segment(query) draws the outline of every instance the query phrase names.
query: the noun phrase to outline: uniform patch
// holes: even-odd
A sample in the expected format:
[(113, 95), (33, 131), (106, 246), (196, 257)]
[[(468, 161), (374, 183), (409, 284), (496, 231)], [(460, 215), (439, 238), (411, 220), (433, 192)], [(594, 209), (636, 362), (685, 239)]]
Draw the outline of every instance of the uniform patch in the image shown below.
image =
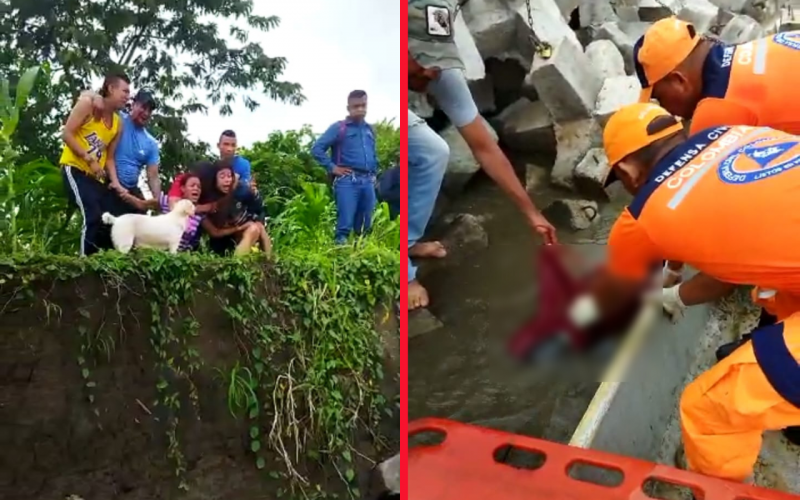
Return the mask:
[(774, 138), (764, 138), (739, 148), (721, 162), (718, 168), (719, 179), (728, 184), (747, 184), (769, 178), (794, 168), (800, 165), (800, 156), (796, 148), (800, 142), (782, 140)]
[(446, 7), (428, 5), (426, 8), (427, 32), (429, 36), (446, 37), (450, 37), (452, 34), (451, 11)]
[(782, 45), (795, 50), (800, 50), (800, 32), (795, 31), (791, 32), (780, 33), (775, 35), (773, 39), (775, 43)]

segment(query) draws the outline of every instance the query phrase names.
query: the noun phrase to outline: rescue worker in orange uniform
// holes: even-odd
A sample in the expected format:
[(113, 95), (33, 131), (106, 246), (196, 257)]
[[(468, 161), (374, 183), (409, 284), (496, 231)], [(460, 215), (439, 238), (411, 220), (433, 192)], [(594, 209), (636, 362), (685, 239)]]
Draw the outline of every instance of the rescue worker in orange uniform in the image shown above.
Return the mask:
[(786, 32), (738, 45), (729, 45), (700, 36), (693, 25), (672, 17), (660, 20), (652, 25), (634, 46), (635, 71), (643, 89), (640, 98), (640, 102), (658, 101), (659, 105), (674, 115), (691, 121), (691, 134), (714, 126), (727, 125), (765, 126), (800, 136), (800, 99), (791, 99), (796, 93), (796, 68), (800, 67), (800, 32)]
[[(615, 223), (608, 238), (608, 270), (591, 291), (574, 302), (568, 314), (577, 327), (586, 327), (623, 304), (666, 258), (687, 263), (701, 271), (696, 277), (661, 292), (662, 304), (670, 311), (709, 301), (726, 294), (733, 285), (748, 284), (800, 294), (800, 253), (791, 238), (800, 233), (800, 219), (796, 208), (800, 182), (800, 137), (767, 128), (745, 126), (711, 127), (688, 137), (680, 120), (655, 104), (639, 103), (624, 107), (611, 117), (604, 131), (604, 145), (611, 167), (606, 184), (618, 179), (635, 197)], [(689, 468), (699, 473), (741, 482), (750, 476), (760, 449), (762, 432), (800, 424), (800, 314), (795, 314), (778, 323), (755, 330), (752, 340), (693, 381), (685, 390), (680, 403), (682, 432)]]
[[(699, 35), (693, 25), (672, 17), (660, 20), (652, 25), (633, 47), (636, 73), (642, 87), (640, 102), (648, 102), (653, 99), (672, 114), (691, 121), (691, 134), (713, 126), (730, 125), (765, 126), (800, 136), (800, 100), (791, 98), (795, 93), (796, 79), (794, 73), (800, 65), (800, 32), (786, 32), (738, 45), (728, 45)], [(792, 297), (783, 292), (776, 298), (774, 290), (754, 290), (753, 299), (774, 317), (786, 317), (786, 304), (792, 312), (800, 309), (800, 297)], [(682, 266), (680, 262), (670, 262), (667, 272), (675, 281)]]

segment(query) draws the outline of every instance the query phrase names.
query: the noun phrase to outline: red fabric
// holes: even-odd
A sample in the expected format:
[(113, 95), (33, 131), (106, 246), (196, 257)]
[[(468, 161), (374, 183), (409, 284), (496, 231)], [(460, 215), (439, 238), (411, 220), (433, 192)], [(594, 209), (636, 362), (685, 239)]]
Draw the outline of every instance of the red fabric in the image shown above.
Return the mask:
[(509, 348), (513, 356), (525, 360), (542, 342), (559, 333), (565, 331), (574, 339), (576, 333), (567, 316), (567, 311), (570, 304), (580, 291), (579, 286), (566, 271), (561, 262), (558, 248), (554, 246), (547, 246), (542, 248), (538, 256), (539, 302), (536, 313), (531, 320), (522, 327), (511, 339)]
[(182, 180), (186, 175), (185, 173), (181, 173), (176, 177), (171, 186), (168, 193), (168, 197), (173, 198), (182, 198), (181, 184)]
[(592, 275), (575, 277), (569, 273), (564, 263), (570, 249), (556, 245), (544, 246), (537, 257), (539, 288), (537, 311), (533, 316), (511, 339), (508, 347), (512, 355), (521, 360), (528, 360), (533, 352), (545, 341), (562, 332), (567, 333), (574, 348), (583, 349), (589, 346), (595, 341), (605, 336), (624, 333), (638, 311), (640, 303), (636, 300), (618, 314), (604, 319), (589, 329), (578, 329), (573, 326), (567, 315), (568, 308), (579, 295), (586, 292)]

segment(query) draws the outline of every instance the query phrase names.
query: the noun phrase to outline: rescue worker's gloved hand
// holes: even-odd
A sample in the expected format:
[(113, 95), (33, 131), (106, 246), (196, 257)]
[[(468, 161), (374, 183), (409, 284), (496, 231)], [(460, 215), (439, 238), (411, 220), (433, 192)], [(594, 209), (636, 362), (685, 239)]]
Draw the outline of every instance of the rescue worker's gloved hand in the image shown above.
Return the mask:
[(567, 313), (569, 319), (573, 325), (578, 328), (586, 328), (596, 323), (600, 318), (600, 312), (595, 298), (590, 295), (586, 294), (578, 297), (571, 304)]
[(681, 271), (676, 271), (669, 268), (669, 262), (666, 262), (663, 267), (662, 272), (662, 286), (667, 288), (672, 287), (681, 283), (682, 279), (682, 275)]
[(650, 299), (658, 303), (660, 302), (663, 308), (669, 315), (672, 322), (675, 323), (682, 319), (687, 308), (687, 307), (682, 301), (679, 294), (680, 285), (667, 288), (662, 288), (660, 292), (656, 291), (655, 294), (650, 295)]

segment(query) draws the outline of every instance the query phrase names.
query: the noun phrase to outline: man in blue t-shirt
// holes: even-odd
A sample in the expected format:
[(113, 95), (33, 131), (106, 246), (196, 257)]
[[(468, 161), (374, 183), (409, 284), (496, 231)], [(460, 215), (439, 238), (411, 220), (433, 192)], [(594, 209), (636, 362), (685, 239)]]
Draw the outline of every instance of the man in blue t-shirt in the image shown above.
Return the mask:
[(238, 144), (235, 132), (231, 130), (226, 130), (221, 134), (218, 146), (219, 150), (220, 160), (230, 162), (237, 180), (236, 189), (241, 190), (249, 189), (256, 192), (255, 183), (252, 177), (251, 164), (247, 159), (237, 154)]
[(366, 122), (367, 106), (367, 93), (362, 90), (355, 90), (349, 94), (347, 107), (348, 115), (345, 120), (334, 123), (317, 140), (312, 148), (312, 154), (317, 162), (322, 166), (334, 177), (333, 184), (334, 197), (337, 208), (337, 224), (335, 238), (336, 244), (344, 244), (352, 231), (360, 235), (371, 229), (372, 217), (377, 202), (374, 183), (378, 167), (375, 136), (372, 127)]
[(121, 136), (113, 162), (110, 158), (107, 164), (110, 182), (109, 187), (111, 191), (108, 211), (117, 216), (129, 213), (144, 213), (147, 208), (144, 201), (144, 196), (139, 187), (139, 181), (143, 169), (146, 169), (148, 184), (155, 200), (161, 199), (161, 184), (159, 176), (160, 155), (158, 143), (146, 128), (152, 114), (158, 107), (153, 95), (148, 90), (140, 90), (135, 97), (129, 111), (121, 114), (122, 124)]
[[(146, 167), (148, 184), (155, 200), (158, 200), (161, 194), (161, 185), (159, 175), (160, 156), (158, 143), (146, 128), (154, 112), (157, 108), (157, 103), (152, 93), (146, 90), (140, 90), (134, 98), (129, 110), (120, 114), (121, 122), (121, 134), (114, 158), (108, 158), (106, 166), (109, 178), (109, 189), (108, 198), (104, 202), (106, 210), (116, 216), (132, 213), (145, 213), (148, 207), (138, 185), (142, 170)], [(102, 111), (104, 105), (102, 96), (92, 91), (84, 91), (81, 96), (91, 96), (96, 111)]]

